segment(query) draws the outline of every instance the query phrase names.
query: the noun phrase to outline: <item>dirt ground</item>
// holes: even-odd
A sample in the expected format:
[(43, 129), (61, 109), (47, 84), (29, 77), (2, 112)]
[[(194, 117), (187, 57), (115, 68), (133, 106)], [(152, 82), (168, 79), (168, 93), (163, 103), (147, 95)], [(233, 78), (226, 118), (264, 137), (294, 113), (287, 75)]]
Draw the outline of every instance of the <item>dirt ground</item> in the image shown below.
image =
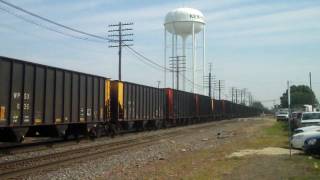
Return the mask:
[[(229, 124), (234, 128), (233, 134), (226, 137), (209, 137), (207, 141), (208, 146), (194, 151), (176, 151), (171, 153), (167, 158), (149, 162), (142, 166), (133, 166), (126, 169), (122, 177), (125, 179), (320, 179), (320, 171), (318, 164), (320, 165), (320, 160), (315, 158), (304, 155), (301, 151), (293, 150), (290, 158), (288, 147), (288, 135), (284, 124), (275, 121), (275, 119), (266, 117), (261, 117), (253, 119), (248, 119), (240, 123)], [(223, 142), (217, 144), (216, 141)]]

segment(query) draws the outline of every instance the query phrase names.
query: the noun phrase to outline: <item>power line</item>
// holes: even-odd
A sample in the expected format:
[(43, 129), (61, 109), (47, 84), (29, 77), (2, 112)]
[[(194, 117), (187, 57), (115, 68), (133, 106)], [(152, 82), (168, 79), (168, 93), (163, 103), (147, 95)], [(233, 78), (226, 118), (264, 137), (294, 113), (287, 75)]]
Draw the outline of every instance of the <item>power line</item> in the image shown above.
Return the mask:
[(138, 60), (146, 65), (147, 65), (154, 69), (159, 71), (163, 71), (163, 69), (159, 68), (160, 67), (153, 65), (155, 64), (151, 64), (149, 63), (151, 62), (147, 61), (139, 56), (135, 53), (131, 51), (129, 51), (130, 53), (136, 57), (137, 57)]
[(6, 5), (23, 12), (32, 16), (40, 19), (47, 22), (61, 27), (69, 30), (72, 31), (85, 35), (99, 39), (105, 40), (109, 40), (108, 39), (100, 36), (85, 32), (74, 28), (70, 27), (64, 25), (51, 20), (47, 18), (41, 16), (32, 12), (26, 10), (20, 7), (10, 3), (3, 0), (0, 0), (1, 3), (6, 4)]
[[(0, 7), (0, 9), (16, 17), (29, 23), (37, 26), (48, 30), (53, 32), (57, 33), (74, 38), (82, 40), (86, 40), (91, 41), (98, 43), (102, 43), (105, 44), (105, 42), (93, 40), (87, 39), (89, 38), (84, 38), (80, 37), (61, 31), (55, 29), (36, 22), (26, 18), (11, 11), (4, 8)], [(163, 68), (162, 66), (154, 62), (150, 59), (146, 57), (141, 53), (128, 46), (124, 46), (127, 48), (132, 52), (136, 54), (136, 57), (140, 57), (150, 63), (158, 67)], [(112, 39), (106, 38), (103, 40), (110, 40)], [(3, 1), (1, 0), (0, 0), (1, 3)]]
[(70, 37), (81, 40), (90, 41), (94, 42), (103, 43), (100, 41), (94, 40), (73, 35), (65, 32), (61, 31), (58, 30), (44, 25), (40, 23), (38, 23), (32, 20), (26, 18), (21, 15), (15, 13), (11, 11), (0, 6), (0, 9), (18, 18), (19, 19), (20, 19), (29, 23), (45, 29), (62, 35)]
[(145, 56), (141, 53), (129, 46), (124, 46), (127, 48), (131, 51), (138, 55), (140, 57), (152, 64), (161, 68), (162, 70), (166, 69), (167, 71), (171, 71), (171, 70), (170, 68), (166, 68), (163, 66), (155, 62), (149, 58)]
[[(172, 71), (171, 70), (170, 68), (166, 68), (164, 66), (160, 65), (152, 60), (145, 56), (141, 53), (129, 46), (124, 46), (136, 54), (143, 59), (152, 64), (162, 69), (160, 70), (163, 71), (165, 69), (168, 71)], [(203, 86), (199, 84), (196, 84), (191, 80), (187, 78), (182, 74), (180, 74), (182, 77), (186, 79), (189, 83), (194, 84), (197, 86), (202, 88)]]
[[(33, 32), (24, 31), (23, 29), (19, 29), (13, 26), (8, 24), (4, 24), (0, 23), (0, 28), (5, 28), (10, 30), (15, 31), (15, 32), (28, 37), (32, 36), (33, 37), (37, 39), (43, 39), (43, 37), (39, 36), (40, 35)], [(75, 47), (72, 47), (64, 43), (58, 45), (64, 47), (66, 47), (72, 49), (73, 51), (78, 52), (79, 50), (79, 49), (88, 51), (87, 50), (89, 49), (86, 47), (79, 46)], [(92, 49), (91, 47), (90, 52), (94, 52), (96, 53), (105, 55), (105, 52), (97, 49)], [(55, 44), (55, 43), (48, 41), (47, 41), (46, 45), (51, 45)], [(1, 6), (0, 8), (1, 10)]]
[[(105, 41), (113, 41), (112, 39), (93, 34), (76, 29), (59, 23), (39, 15), (13, 4), (5, 1), (4, 0), (0, 0), (0, 3), (2, 3), (15, 9), (23, 12), (32, 16), (40, 19), (44, 21), (55, 25), (66, 29), (77, 33), (85, 35)], [(6, 9), (2, 8), (0, 8), (2, 10), (14, 16), (34, 25), (38, 26), (57, 33), (74, 38), (99, 43), (105, 43), (103, 42), (94, 40), (86, 38), (79, 37), (65, 32), (61, 31), (55, 29), (36, 22), (14, 13)], [(124, 46), (127, 48), (137, 55), (145, 60), (151, 64), (155, 65), (164, 70), (164, 69), (171, 70), (167, 68), (166, 68), (143, 55), (143, 54), (134, 49), (129, 46)], [(188, 82), (202, 88), (204, 86), (197, 84), (194, 83), (194, 82), (187, 78), (182, 74), (181, 74)]]

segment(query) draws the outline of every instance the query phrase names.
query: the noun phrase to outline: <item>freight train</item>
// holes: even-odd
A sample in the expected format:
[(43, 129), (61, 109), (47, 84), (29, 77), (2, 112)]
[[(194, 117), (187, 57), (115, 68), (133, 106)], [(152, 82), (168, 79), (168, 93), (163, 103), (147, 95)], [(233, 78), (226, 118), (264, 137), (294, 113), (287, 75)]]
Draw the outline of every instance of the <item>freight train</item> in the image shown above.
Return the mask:
[(0, 141), (21, 142), (25, 136), (42, 136), (67, 138), (71, 136), (87, 135), (91, 137), (98, 137), (104, 134), (114, 135), (121, 132), (136, 131), (151, 129), (156, 129), (230, 118), (255, 116), (260, 113), (258, 109), (238, 104), (225, 100), (216, 100), (209, 97), (168, 88), (158, 88), (122, 81), (113, 81), (104, 77), (58, 68), (43, 65), (0, 56)]

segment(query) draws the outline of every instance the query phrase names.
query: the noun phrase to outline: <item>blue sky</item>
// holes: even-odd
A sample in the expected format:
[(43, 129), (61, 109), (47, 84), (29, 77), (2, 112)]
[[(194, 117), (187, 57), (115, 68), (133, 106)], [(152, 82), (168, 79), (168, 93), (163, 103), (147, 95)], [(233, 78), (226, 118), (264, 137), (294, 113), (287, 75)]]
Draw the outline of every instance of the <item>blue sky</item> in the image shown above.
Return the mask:
[[(246, 88), (251, 91), (257, 100), (261, 100), (269, 107), (272, 103), (263, 100), (278, 99), (285, 90), (287, 80), (291, 80), (295, 84), (307, 84), (309, 71), (313, 76), (313, 88), (318, 98), (320, 94), (320, 73), (319, 69), (320, 63), (320, 1), (316, 0), (214, 0), (179, 1), (159, 0), (154, 1), (120, 0), (77, 0), (71, 1), (53, 0), (7, 0), (10, 2), (60, 23), (98, 35), (107, 36), (108, 25), (119, 21), (134, 22), (134, 48), (160, 64), (163, 64), (163, 23), (166, 13), (173, 9), (180, 7), (190, 7), (198, 9), (204, 14), (206, 22), (207, 44), (207, 61), (213, 63), (213, 70), (217, 79), (225, 80), (225, 94), (229, 93), (231, 87)], [(74, 39), (38, 27), (25, 22), (5, 12), (0, 9), (0, 55), (18, 58), (49, 65), (101, 75), (117, 79), (117, 50), (108, 48), (108, 44), (102, 44)], [(148, 85), (156, 86), (158, 80), (164, 81), (162, 72), (149, 67), (128, 51), (124, 51), (123, 60), (123, 79)], [(16, 11), (0, 3), (0, 7), (22, 15), (27, 18), (52, 27), (57, 28)]]

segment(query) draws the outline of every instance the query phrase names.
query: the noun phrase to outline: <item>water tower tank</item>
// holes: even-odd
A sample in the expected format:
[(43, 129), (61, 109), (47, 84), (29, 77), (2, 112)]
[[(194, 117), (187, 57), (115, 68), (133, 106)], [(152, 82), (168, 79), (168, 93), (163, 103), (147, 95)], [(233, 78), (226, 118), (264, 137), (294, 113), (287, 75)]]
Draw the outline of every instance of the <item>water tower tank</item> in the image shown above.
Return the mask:
[[(178, 8), (171, 11), (166, 15), (164, 25), (165, 29), (164, 34), (164, 40), (165, 44), (164, 49), (164, 65), (166, 68), (166, 61), (167, 35), (166, 33), (169, 32), (172, 38), (171, 49), (171, 57), (179, 57), (184, 57), (183, 59), (186, 65), (187, 58), (186, 55), (186, 42), (189, 35), (193, 36), (192, 37), (192, 70), (193, 68), (192, 75), (192, 88), (194, 93), (196, 93), (195, 88), (195, 84), (197, 84), (196, 74), (197, 72), (197, 60), (196, 62), (197, 56), (197, 52), (196, 54), (197, 48), (197, 41), (196, 34), (202, 31), (203, 33), (203, 47), (202, 45), (203, 53), (202, 57), (203, 59), (203, 72), (202, 76), (204, 79), (205, 75), (205, 26), (204, 15), (198, 10), (191, 8)], [(173, 82), (172, 88), (174, 88), (175, 77), (174, 76), (175, 72), (179, 72), (179, 61), (177, 60), (175, 65), (176, 71), (171, 71), (172, 75), (172, 84)], [(185, 70), (182, 72), (183, 76), (183, 90), (185, 90), (186, 74)], [(179, 73), (176, 73), (176, 86), (178, 90), (179, 84)], [(179, 50), (178, 45), (179, 38), (177, 37), (181, 37), (182, 41), (182, 48)], [(165, 85), (166, 83), (166, 69), (165, 67), (164, 78)], [(182, 50), (182, 53), (178, 52)]]
[(192, 34), (192, 27), (194, 23), (194, 32), (195, 34), (201, 31), (202, 31), (203, 27), (205, 23), (203, 14), (198, 10), (191, 8), (178, 8), (169, 12), (166, 16), (164, 25), (168, 32), (179, 35), (185, 38), (186, 37)]

